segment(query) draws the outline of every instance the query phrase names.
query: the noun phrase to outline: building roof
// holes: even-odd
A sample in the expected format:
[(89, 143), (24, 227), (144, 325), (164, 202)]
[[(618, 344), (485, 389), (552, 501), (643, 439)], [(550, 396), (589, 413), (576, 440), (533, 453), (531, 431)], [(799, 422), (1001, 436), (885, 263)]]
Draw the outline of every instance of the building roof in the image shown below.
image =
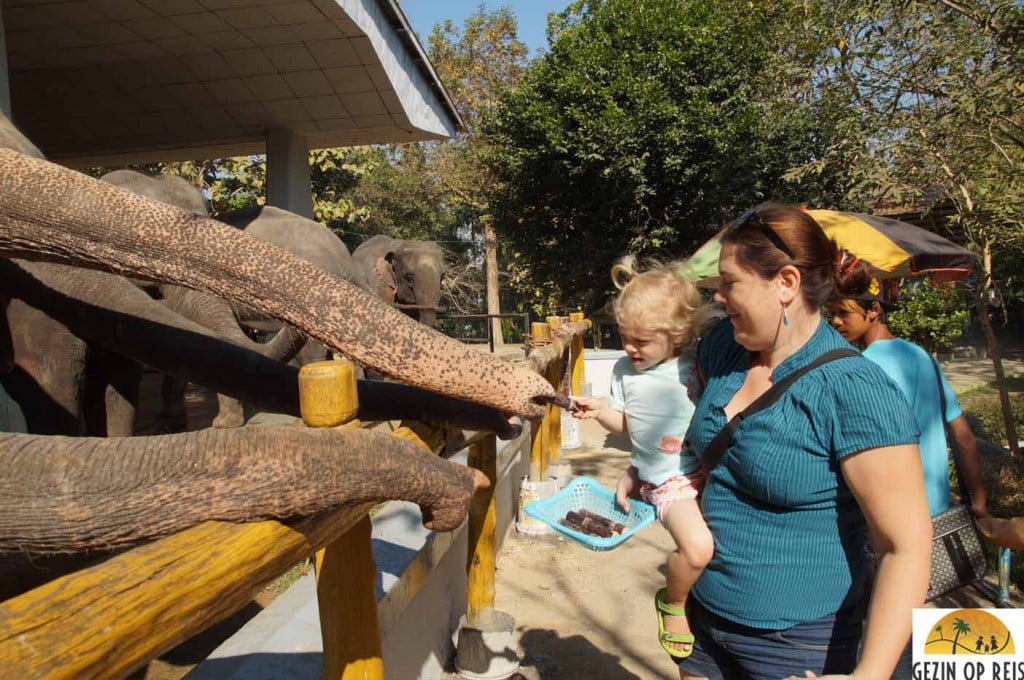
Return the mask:
[(306, 137), (313, 148), (442, 139), (458, 132), (463, 124), (395, 0), (4, 0), (3, 13), (14, 121), (51, 159), (75, 166), (218, 157), (263, 152), (266, 130), (287, 127)]

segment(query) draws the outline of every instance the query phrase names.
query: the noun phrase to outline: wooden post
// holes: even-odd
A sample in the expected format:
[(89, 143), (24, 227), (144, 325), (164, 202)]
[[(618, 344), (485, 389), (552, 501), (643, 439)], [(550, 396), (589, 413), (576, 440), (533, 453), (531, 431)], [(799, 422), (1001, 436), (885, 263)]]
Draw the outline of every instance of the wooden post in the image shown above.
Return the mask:
[(551, 339), (551, 328), (547, 323), (541, 322), (531, 322), (530, 327), (530, 347), (533, 348), (545, 345), (549, 343)]
[[(316, 554), (317, 597), (323, 643), (324, 670), (321, 677), (327, 680), (384, 680), (384, 674), (376, 598), (376, 566), (373, 558), (371, 537), (372, 527), (369, 515), (364, 515), (351, 529)], [(353, 419), (358, 410), (355, 367), (350, 361), (325, 361), (306, 365), (299, 370), (300, 408), (304, 422), (311, 427), (358, 427), (358, 422)]]
[(490, 481), (490, 487), (475, 494), (470, 504), (468, 527), (468, 563), (467, 620), (469, 624), (476, 626), (486, 623), (493, 611), (495, 596), (496, 521), (496, 505), (494, 495), (497, 483), (497, 455), (496, 436), (492, 434), (470, 446), (468, 457), (468, 465), (483, 472)]
[(539, 482), (547, 480), (548, 466), (548, 457), (547, 442), (549, 425), (548, 424), (548, 414), (540, 421), (532, 421), (530, 440), (531, 444), (530, 453), (530, 463), (529, 482)]
[[(548, 449), (550, 462), (555, 462), (559, 459), (561, 444), (561, 408), (551, 405), (546, 416), (548, 423)], [(562, 364), (560, 356), (549, 365), (547, 377), (557, 392), (561, 392), (562, 374)]]
[[(582, 384), (585, 380), (584, 342), (582, 333), (572, 337), (570, 352), (571, 370), (570, 393), (573, 395), (579, 395)], [(579, 322), (584, 320), (584, 316), (583, 312), (574, 312), (569, 314), (570, 322)]]
[[(540, 482), (546, 480), (549, 460), (549, 452), (547, 446), (550, 425), (549, 421), (550, 407), (545, 416), (540, 422), (534, 421), (531, 427), (531, 452), (529, 482)], [(531, 349), (544, 346), (550, 343), (552, 336), (551, 327), (548, 323), (540, 322), (532, 322), (530, 328), (530, 340), (529, 344)]]

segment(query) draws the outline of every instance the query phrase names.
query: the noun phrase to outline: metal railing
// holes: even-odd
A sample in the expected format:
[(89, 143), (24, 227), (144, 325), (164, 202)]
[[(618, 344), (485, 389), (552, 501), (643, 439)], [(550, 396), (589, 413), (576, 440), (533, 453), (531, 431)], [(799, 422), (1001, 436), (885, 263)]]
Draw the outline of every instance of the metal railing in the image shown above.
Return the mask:
[(438, 322), (445, 320), (484, 320), (484, 335), (466, 335), (450, 332), (445, 333), (451, 337), (462, 342), (487, 342), (490, 352), (494, 354), (495, 346), (492, 322), (493, 319), (516, 319), (521, 321), (522, 325), (521, 336), (523, 340), (524, 349), (527, 349), (527, 340), (530, 328), (530, 318), (529, 313), (477, 314), (450, 314), (442, 313), (437, 316)]

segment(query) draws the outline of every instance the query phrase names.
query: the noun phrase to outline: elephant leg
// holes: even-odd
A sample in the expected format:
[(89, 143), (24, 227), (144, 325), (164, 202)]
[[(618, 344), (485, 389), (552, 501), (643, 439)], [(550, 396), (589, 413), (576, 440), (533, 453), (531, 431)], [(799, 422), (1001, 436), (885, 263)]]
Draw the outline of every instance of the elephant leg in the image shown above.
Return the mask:
[(84, 430), (84, 418), (81, 408), (86, 356), (86, 343), (74, 335), (60, 323), (20, 300), (12, 299), (7, 308), (13, 363), (12, 370), (0, 375), (4, 388), (22, 410), (28, 432), (37, 434), (81, 435)]
[(223, 394), (217, 394), (218, 408), (218, 413), (212, 422), (212, 427), (219, 428), (235, 428), (243, 426), (245, 422), (244, 410), (243, 403), (237, 399)]
[(134, 434), (135, 420), (139, 398), (139, 386), (143, 369), (137, 362), (90, 343), (88, 348), (85, 387), (83, 395), (83, 410), (87, 435), (94, 436), (126, 437)]
[(157, 416), (172, 422), (175, 428), (179, 430), (185, 429), (186, 416), (185, 395), (187, 391), (188, 381), (175, 375), (166, 374), (161, 377), (161, 409)]
[(13, 357), (14, 353), (13, 343), (10, 326), (7, 315), (7, 308), (11, 301), (9, 297), (0, 296), (0, 374), (10, 372), (14, 367), (14, 361)]
[(311, 363), (328, 360), (332, 358), (332, 354), (328, 348), (318, 342), (312, 341), (307, 341), (305, 345), (299, 353), (297, 358), (299, 366), (304, 366)]
[[(239, 323), (228, 301), (206, 293), (172, 285), (162, 285), (161, 290), (163, 304), (183, 317), (204, 327), (237, 344), (276, 360), (287, 362), (296, 356), (306, 343), (305, 336), (289, 326), (282, 326), (274, 337), (268, 343), (258, 343), (249, 338)], [(212, 422), (212, 427), (223, 428), (241, 427), (245, 422), (243, 404), (235, 398), (224, 394), (217, 394), (218, 412)], [(173, 404), (184, 404), (185, 387), (181, 387), (180, 400)], [(183, 426), (177, 429), (188, 429)]]

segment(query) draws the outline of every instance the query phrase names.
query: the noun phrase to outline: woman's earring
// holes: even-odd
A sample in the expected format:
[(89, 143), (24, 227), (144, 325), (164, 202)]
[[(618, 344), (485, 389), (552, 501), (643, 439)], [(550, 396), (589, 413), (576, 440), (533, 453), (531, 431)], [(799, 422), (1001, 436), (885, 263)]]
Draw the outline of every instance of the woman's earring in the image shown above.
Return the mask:
[(787, 310), (787, 306), (783, 306), (783, 324), (784, 326), (788, 326), (789, 322)]

